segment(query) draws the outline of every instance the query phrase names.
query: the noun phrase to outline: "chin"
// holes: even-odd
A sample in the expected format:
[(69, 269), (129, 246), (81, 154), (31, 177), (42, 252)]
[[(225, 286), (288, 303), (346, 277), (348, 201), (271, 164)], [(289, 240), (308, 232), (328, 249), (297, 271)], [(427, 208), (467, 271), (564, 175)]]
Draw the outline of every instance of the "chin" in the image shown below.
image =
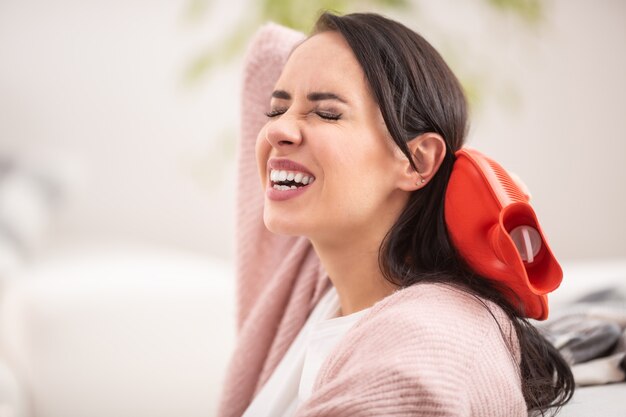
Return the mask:
[(289, 236), (301, 236), (306, 234), (304, 230), (303, 225), (299, 222), (292, 218), (287, 218), (278, 214), (274, 215), (270, 215), (266, 212), (264, 215), (264, 223), (267, 229), (271, 232), (275, 234)]

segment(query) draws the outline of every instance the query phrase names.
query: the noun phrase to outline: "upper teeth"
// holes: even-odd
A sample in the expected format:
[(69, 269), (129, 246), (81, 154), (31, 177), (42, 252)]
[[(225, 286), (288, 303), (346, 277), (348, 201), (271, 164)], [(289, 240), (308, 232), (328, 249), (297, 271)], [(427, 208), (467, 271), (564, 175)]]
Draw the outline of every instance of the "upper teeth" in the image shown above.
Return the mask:
[(306, 185), (313, 182), (315, 178), (304, 173), (295, 171), (275, 170), (272, 169), (270, 173), (270, 178), (272, 182), (288, 181), (292, 181)]

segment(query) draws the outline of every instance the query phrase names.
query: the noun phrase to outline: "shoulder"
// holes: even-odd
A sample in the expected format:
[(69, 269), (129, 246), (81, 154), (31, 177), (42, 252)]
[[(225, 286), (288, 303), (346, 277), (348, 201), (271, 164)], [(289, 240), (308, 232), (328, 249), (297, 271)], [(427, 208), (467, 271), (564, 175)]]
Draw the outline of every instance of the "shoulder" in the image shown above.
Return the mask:
[[(496, 304), (484, 300), (459, 288), (442, 284), (417, 284), (398, 291), (374, 305), (369, 312), (362, 317), (348, 333), (342, 343), (346, 351), (358, 351), (360, 355), (369, 355), (376, 356), (380, 352), (392, 352), (396, 355), (411, 360), (418, 356), (422, 358), (431, 354), (435, 366), (472, 364), (476, 355), (487, 350), (499, 353), (498, 357), (507, 356), (510, 361), (517, 362), (519, 348), (512, 322)], [(440, 362), (436, 358), (454, 356), (454, 362)]]
[(422, 336), (428, 335), (449, 337), (450, 342), (459, 339), (465, 344), (475, 339), (492, 333), (497, 334), (503, 332), (509, 339), (512, 335), (512, 323), (499, 306), (474, 295), (459, 287), (443, 284), (419, 283), (397, 291), (374, 305), (368, 317), (359, 322), (360, 326), (370, 327), (386, 325), (389, 330), (404, 338), (410, 338), (416, 332)]
[(358, 379), (361, 391), (384, 383), (387, 388), (385, 399), (407, 396), (413, 400), (407, 409), (413, 412), (428, 410), (423, 415), (430, 415), (430, 406), (449, 411), (441, 415), (472, 415), (491, 416), (524, 415), (525, 409), (519, 373), (519, 364), (515, 354), (518, 348), (511, 322), (498, 307), (457, 288), (440, 284), (417, 284), (394, 293), (376, 304), (351, 330), (336, 349), (333, 356), (320, 371), (319, 386), (321, 394), (350, 378), (353, 385)]

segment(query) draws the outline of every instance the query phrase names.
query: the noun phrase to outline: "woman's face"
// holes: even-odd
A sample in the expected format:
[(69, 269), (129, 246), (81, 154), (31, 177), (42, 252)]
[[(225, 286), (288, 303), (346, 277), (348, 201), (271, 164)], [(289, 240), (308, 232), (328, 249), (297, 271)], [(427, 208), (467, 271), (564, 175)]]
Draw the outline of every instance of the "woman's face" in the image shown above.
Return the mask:
[(390, 138), (380, 111), (369, 91), (365, 76), (355, 56), (342, 36), (335, 32), (324, 32), (311, 37), (294, 50), (284, 68), (273, 93), (268, 121), (257, 136), (256, 151), (260, 177), (265, 193), (264, 221), (269, 230), (279, 234), (308, 236), (312, 240), (327, 240), (350, 239), (380, 229), (387, 230), (407, 202), (408, 193), (397, 188), (397, 173), (406, 166), (400, 163), (405, 158)]

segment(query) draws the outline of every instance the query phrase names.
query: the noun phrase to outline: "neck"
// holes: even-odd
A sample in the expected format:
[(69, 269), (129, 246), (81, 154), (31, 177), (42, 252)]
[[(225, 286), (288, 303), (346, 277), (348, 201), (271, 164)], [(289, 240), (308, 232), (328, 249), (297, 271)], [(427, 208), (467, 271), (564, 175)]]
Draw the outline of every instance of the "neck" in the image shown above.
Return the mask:
[(312, 240), (313, 246), (337, 292), (340, 300), (342, 316), (354, 313), (369, 307), (394, 292), (398, 287), (386, 280), (381, 273), (378, 263), (378, 251), (382, 238), (378, 239), (350, 239), (343, 243), (316, 242)]

